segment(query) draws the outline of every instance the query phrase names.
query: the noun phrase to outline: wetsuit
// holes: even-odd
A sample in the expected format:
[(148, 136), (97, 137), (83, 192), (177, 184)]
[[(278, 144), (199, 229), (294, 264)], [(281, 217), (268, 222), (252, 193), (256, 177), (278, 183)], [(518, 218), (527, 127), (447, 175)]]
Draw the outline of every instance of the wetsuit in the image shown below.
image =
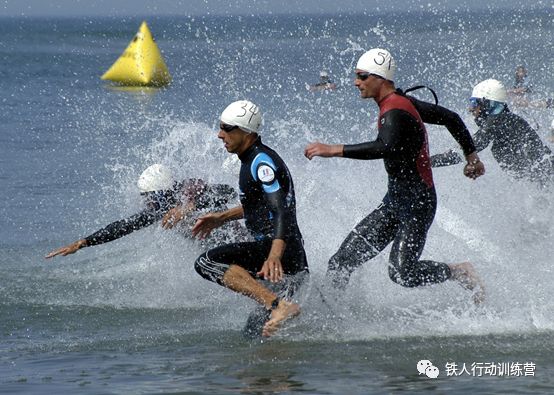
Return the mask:
[(449, 130), (468, 154), (474, 150), (469, 133), (457, 115), (442, 107), (417, 100), (396, 92), (388, 95), (379, 102), (378, 135), (376, 141), (344, 146), (343, 156), (347, 158), (360, 159), (383, 159), (388, 176), (388, 190), (381, 204), (358, 224), (344, 241), (336, 254), (330, 259), (327, 273), (335, 287), (341, 288), (345, 287), (352, 272), (365, 262), (373, 258), (389, 244), (393, 243), (389, 259), (389, 276), (395, 282), (403, 286), (412, 287), (442, 282), (450, 278), (451, 272), (447, 264), (426, 260), (419, 260), (426, 240), (427, 232), (434, 218), (437, 203), (428, 151), (427, 134), (423, 121), (450, 126)]
[(192, 203), (196, 211), (203, 210), (221, 210), (226, 209), (226, 204), (237, 196), (233, 188), (227, 185), (222, 184), (208, 185), (204, 181), (197, 179), (189, 179), (179, 183), (175, 183), (173, 189), (156, 193), (155, 198), (147, 200), (145, 209), (127, 218), (112, 223), (90, 235), (85, 238), (87, 246), (91, 246), (101, 244), (115, 240), (133, 232), (148, 226), (162, 219), (165, 214), (172, 208), (180, 204)]
[[(230, 265), (238, 265), (244, 268), (254, 277), (261, 269), (270, 251), (273, 239), (283, 239), (287, 245), (281, 259), (286, 283), (288, 278), (299, 273), (307, 273), (308, 267), (301, 234), (297, 223), (295, 195), (292, 179), (288, 169), (283, 161), (276, 152), (264, 145), (258, 137), (254, 144), (239, 156), (241, 163), (239, 182), (239, 196), (244, 211), (245, 225), (256, 241), (224, 245), (210, 250), (203, 254), (196, 260), (195, 269), (203, 278), (223, 285), (223, 277)], [(284, 286), (289, 297), (298, 284), (292, 287)]]
[[(545, 145), (532, 127), (521, 117), (513, 113), (506, 107), (498, 114), (492, 114), (476, 120), (480, 128), (473, 137), (477, 151), (481, 151), (492, 143), (491, 152), (502, 169), (517, 178), (524, 178), (544, 184), (552, 181), (554, 176), (552, 151)], [(463, 160), (458, 153), (451, 151), (431, 156), (433, 167), (447, 166), (459, 163)]]
[(446, 108), (438, 105), (419, 100), (411, 96), (405, 96), (411, 101), (424, 123), (444, 126), (450, 133), (462, 149), (466, 156), (476, 151), (476, 147), (468, 129), (465, 124), (457, 113)]

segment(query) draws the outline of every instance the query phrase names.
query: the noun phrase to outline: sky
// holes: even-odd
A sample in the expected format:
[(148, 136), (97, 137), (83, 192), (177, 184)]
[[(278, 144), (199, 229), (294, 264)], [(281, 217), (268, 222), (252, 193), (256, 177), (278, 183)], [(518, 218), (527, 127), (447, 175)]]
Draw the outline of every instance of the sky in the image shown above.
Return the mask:
[[(246, 15), (294, 13), (312, 14), (335, 13), (352, 13), (357, 11), (380, 12), (399, 10), (453, 10), (457, 8), (484, 9), (482, 8), (505, 9), (522, 7), (522, 2), (518, 0), (468, 0), (464, 1), (456, 0), (0, 0), (0, 17), (30, 16), (130, 16), (153, 15), (219, 15), (223, 14)], [(523, 2), (525, 8), (549, 8), (554, 10), (553, 2), (549, 0)]]

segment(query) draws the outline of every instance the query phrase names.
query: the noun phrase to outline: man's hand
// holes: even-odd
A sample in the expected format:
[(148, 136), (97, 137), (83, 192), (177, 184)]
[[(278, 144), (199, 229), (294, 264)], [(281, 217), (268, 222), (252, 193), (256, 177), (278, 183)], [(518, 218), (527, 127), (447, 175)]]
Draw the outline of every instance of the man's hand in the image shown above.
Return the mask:
[(182, 206), (178, 206), (170, 209), (164, 216), (161, 224), (164, 229), (171, 229), (186, 217), (186, 212)]
[(60, 248), (51, 252), (45, 256), (45, 259), (48, 259), (54, 257), (58, 255), (64, 256), (75, 253), (77, 251), (81, 248), (85, 247), (86, 245), (86, 240), (82, 239), (66, 246)]
[(307, 145), (304, 155), (310, 160), (315, 156), (328, 157), (341, 157), (343, 153), (343, 145), (331, 145), (315, 142), (316, 143), (311, 143)]
[(198, 237), (199, 239), (203, 239), (210, 235), (211, 231), (222, 225), (224, 221), (222, 218), (221, 213), (209, 213), (198, 218), (195, 224), (192, 229), (192, 233), (193, 237)]
[(466, 156), (467, 163), (464, 168), (464, 175), (469, 178), (475, 179), (485, 174), (485, 166), (480, 160), (476, 152), (473, 153)]
[(263, 276), (264, 279), (274, 283), (283, 280), (283, 271), (280, 257), (275, 255), (270, 255), (266, 260), (263, 265), (261, 270), (256, 274), (259, 276)]

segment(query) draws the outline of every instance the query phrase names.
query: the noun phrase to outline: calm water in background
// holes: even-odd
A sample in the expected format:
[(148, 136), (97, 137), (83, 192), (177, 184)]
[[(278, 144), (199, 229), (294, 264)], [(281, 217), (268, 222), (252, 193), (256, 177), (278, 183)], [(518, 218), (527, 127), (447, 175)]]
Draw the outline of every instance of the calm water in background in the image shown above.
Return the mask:
[[(405, 88), (422, 82), (435, 88), (442, 103), (459, 111), (473, 131), (475, 126), (464, 110), (473, 84), (491, 76), (510, 84), (516, 64), (527, 64), (538, 97), (553, 95), (552, 48), (552, 9), (529, 12), (429, 12), (417, 14), (199, 18), (146, 18), (175, 80), (169, 88), (161, 90), (112, 88), (98, 79), (126, 47), (142, 19), (0, 19), (1, 104), (0, 131), (0, 393), (277, 393), (298, 392), (340, 394), (344, 393), (437, 392), (447, 393), (552, 393), (554, 389), (552, 351), (554, 343), (552, 272), (552, 193), (505, 177), (486, 150), (487, 176), (473, 183), (463, 177), (459, 165), (434, 171), (440, 205), (424, 256), (449, 262), (473, 261), (486, 282), (489, 298), (484, 308), (475, 309), (463, 289), (449, 283), (423, 289), (402, 289), (388, 280), (386, 252), (358, 271), (345, 295), (322, 302), (320, 294), (326, 263), (350, 229), (379, 202), (387, 186), (381, 162), (305, 160), (302, 151), (308, 141), (357, 142), (375, 137), (376, 105), (359, 99), (352, 82), (352, 67), (363, 50), (377, 46), (389, 48), (398, 60), (397, 85)], [(298, 213), (312, 272), (312, 280), (300, 296), (305, 314), (292, 322), (272, 341), (244, 341), (239, 332), (254, 303), (201, 279), (191, 267), (202, 246), (154, 226), (107, 245), (83, 250), (72, 256), (45, 262), (44, 254), (134, 212), (141, 206), (135, 182), (142, 169), (155, 162), (167, 163), (179, 175), (236, 185), (237, 167), (216, 138), (217, 117), (228, 102), (245, 97), (259, 103), (264, 113), (263, 139), (280, 152), (291, 168), (297, 189)], [(534, 377), (446, 377), (445, 363), (535, 362)], [(341, 87), (332, 94), (310, 94), (304, 84), (316, 82), (321, 69), (328, 70)], [(514, 109), (536, 126), (545, 141), (553, 110)], [(440, 152), (456, 145), (443, 129), (430, 127), (431, 152)], [(442, 372), (435, 380), (419, 375), (415, 365), (422, 359), (431, 360)]]

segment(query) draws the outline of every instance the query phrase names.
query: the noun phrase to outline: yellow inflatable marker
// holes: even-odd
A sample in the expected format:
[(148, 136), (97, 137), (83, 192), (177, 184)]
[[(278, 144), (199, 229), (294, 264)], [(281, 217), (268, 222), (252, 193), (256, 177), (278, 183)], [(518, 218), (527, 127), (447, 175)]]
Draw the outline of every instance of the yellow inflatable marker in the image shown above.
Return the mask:
[(163, 86), (169, 84), (171, 80), (170, 74), (159, 50), (146, 23), (142, 22), (138, 32), (123, 53), (107, 71), (102, 75), (101, 79), (115, 82), (121, 85), (132, 86)]

